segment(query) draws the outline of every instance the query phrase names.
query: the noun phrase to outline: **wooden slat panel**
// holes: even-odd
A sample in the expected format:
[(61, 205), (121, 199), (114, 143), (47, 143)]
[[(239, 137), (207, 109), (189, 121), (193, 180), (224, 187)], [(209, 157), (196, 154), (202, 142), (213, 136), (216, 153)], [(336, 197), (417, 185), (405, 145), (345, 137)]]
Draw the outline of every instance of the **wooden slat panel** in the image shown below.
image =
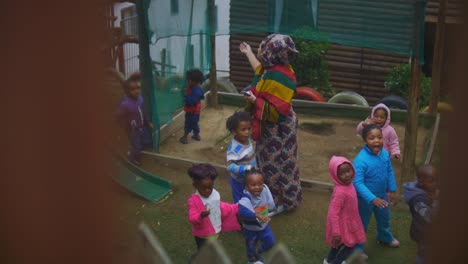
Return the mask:
[[(333, 88), (337, 91), (351, 90), (363, 95), (371, 105), (390, 93), (384, 88), (384, 81), (392, 68), (400, 64), (408, 63), (408, 59), (402, 56), (382, 51), (365, 48), (359, 48), (337, 45), (333, 45), (326, 56), (329, 66), (330, 81)], [(253, 77), (253, 72), (245, 56), (240, 52), (238, 47), (241, 42), (245, 41), (250, 44), (255, 53), (260, 41), (269, 33), (258, 33), (260, 34), (242, 35), (231, 35), (230, 40), (230, 80), (238, 89), (242, 89), (250, 83)], [(231, 23), (234, 19), (239, 23), (247, 24), (250, 21), (239, 21), (239, 19), (244, 17), (248, 20), (253, 18), (243, 13), (250, 13), (249, 6), (240, 6), (235, 4), (235, 1), (231, 1), (231, 14), (235, 12), (234, 16), (231, 16)], [(235, 6), (233, 9), (233, 2)]]
[[(463, 22), (462, 21), (463, 13), (463, 8), (465, 3), (461, 0), (448, 0), (446, 7), (446, 16), (447, 20), (451, 21), (455, 21), (459, 23)], [(427, 19), (428, 17), (431, 18), (437, 18), (439, 11), (439, 0), (428, 0), (427, 6), (426, 7), (426, 21), (434, 22), (430, 19)]]
[(333, 87), (337, 92), (350, 90), (358, 93), (365, 97), (372, 106), (379, 100), (390, 94), (384, 87), (384, 81), (392, 68), (401, 64), (407, 63), (407, 58), (377, 50), (348, 47), (333, 44), (326, 56), (329, 64), (330, 81)]
[[(236, 35), (234, 34), (230, 36), (230, 52), (229, 56), (230, 62), (230, 80), (239, 90), (250, 84), (254, 75), (247, 58), (239, 50), (239, 44), (242, 42), (247, 42), (252, 48), (255, 53), (261, 40), (268, 34), (266, 33), (258, 33), (254, 34), (248, 34)], [(248, 32), (249, 25), (255, 25), (258, 27), (256, 32), (266, 25), (268, 21), (268, 11), (268, 0), (257, 0), (255, 1), (230, 1), (230, 26), (231, 32), (235, 32), (241, 28), (247, 28), (247, 31), (242, 32)], [(258, 12), (253, 12), (254, 9)]]
[(261, 34), (249, 35), (231, 35), (230, 40), (230, 81), (239, 89), (246, 87), (252, 80), (254, 74), (247, 59), (244, 54), (239, 51), (239, 44), (242, 42), (247, 42), (252, 48), (255, 53), (258, 48), (258, 46), (261, 41), (268, 33), (259, 33)]

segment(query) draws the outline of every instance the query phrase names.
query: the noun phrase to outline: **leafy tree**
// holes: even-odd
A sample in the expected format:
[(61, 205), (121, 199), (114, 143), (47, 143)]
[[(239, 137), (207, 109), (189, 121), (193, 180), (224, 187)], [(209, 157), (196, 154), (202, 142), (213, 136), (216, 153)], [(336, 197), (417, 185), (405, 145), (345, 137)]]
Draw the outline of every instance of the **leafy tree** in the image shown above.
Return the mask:
[[(326, 52), (330, 49), (331, 45), (326, 39), (322, 33), (320, 33), (309, 27), (305, 27), (296, 31), (292, 36), (294, 39), (297, 49), (299, 53), (296, 59), (292, 64), (296, 73), (298, 84), (298, 86), (310, 86), (317, 90), (325, 98), (329, 98), (335, 94), (329, 81), (328, 63), (325, 57)], [(317, 40), (317, 41), (310, 40), (312, 39)]]
[[(411, 76), (411, 70), (409, 64), (403, 64), (393, 68), (388, 76), (386, 77), (384, 85), (392, 94), (400, 96), (404, 98), (408, 98), (410, 86)], [(420, 86), (421, 90), (419, 107), (421, 108), (427, 106), (429, 102), (431, 94), (431, 78), (426, 76), (425, 74), (421, 72), (421, 82)]]

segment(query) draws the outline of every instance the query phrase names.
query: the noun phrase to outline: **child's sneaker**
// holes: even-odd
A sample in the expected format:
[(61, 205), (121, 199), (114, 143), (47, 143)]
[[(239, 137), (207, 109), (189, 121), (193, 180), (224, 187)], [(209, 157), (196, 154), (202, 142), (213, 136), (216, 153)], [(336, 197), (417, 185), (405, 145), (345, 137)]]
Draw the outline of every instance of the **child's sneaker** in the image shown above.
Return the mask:
[(199, 135), (192, 135), (192, 139), (197, 140), (195, 141), (200, 141), (201, 139)]
[(188, 144), (188, 140), (186, 136), (184, 136), (180, 138), (179, 141), (180, 143), (184, 144)]
[(387, 243), (382, 241), (378, 241), (378, 243), (386, 246), (394, 248), (398, 248), (400, 246), (400, 242), (396, 239), (395, 238), (389, 243)]
[(359, 259), (363, 261), (367, 261), (368, 259), (368, 255), (366, 253), (362, 252), (360, 253), (359, 254)]

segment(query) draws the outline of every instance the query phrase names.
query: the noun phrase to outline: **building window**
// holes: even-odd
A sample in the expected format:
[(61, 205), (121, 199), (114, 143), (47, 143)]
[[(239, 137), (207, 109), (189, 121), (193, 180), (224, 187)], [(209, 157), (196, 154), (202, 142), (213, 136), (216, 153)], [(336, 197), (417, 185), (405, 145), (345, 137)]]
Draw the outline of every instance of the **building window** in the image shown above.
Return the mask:
[(121, 20), (120, 25), (121, 23), (122, 34), (128, 36), (137, 36), (138, 34), (138, 23), (137, 19), (136, 5), (134, 5), (121, 9)]

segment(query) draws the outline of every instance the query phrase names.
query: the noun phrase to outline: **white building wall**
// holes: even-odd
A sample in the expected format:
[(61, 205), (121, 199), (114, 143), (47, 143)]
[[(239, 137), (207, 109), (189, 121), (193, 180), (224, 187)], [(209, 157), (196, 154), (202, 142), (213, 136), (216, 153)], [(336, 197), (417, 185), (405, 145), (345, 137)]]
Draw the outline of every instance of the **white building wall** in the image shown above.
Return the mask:
[[(166, 63), (176, 66), (175, 72), (183, 74), (184, 60), (187, 40), (186, 37), (173, 37), (156, 41), (156, 36), (153, 36), (152, 41), (156, 45), (150, 45), (150, 52), (153, 61), (161, 62), (161, 50), (166, 47)], [(216, 37), (216, 60), (219, 77), (227, 77), (229, 74), (229, 35), (220, 35)], [(218, 7), (218, 28), (225, 33), (229, 26), (229, 0), (216, 0), (215, 3)], [(139, 45), (133, 44), (126, 44), (124, 47), (124, 55), (126, 62), (129, 66), (125, 74), (127, 77), (133, 72), (139, 70), (139, 65), (138, 58), (134, 57), (139, 55), (132, 50)], [(200, 39), (200, 36), (195, 35), (191, 37), (191, 43), (195, 46), (194, 55), (194, 66), (201, 65), (199, 53), (206, 51), (201, 51), (196, 47), (200, 47), (200, 41), (205, 41), (209, 40), (208, 38)], [(169, 12), (170, 8), (170, 1), (158, 2), (158, 6), (150, 10), (150, 17), (152, 12), (156, 13), (152, 15), (157, 18), (157, 12)], [(115, 22), (115, 26), (120, 26), (121, 16), (121, 9), (131, 6), (133, 3), (119, 3), (114, 5), (114, 13), (118, 18)], [(161, 22), (166, 27), (174, 27), (172, 30), (176, 31), (178, 25), (169, 21), (157, 21), (149, 24), (161, 26)], [(200, 25), (195, 24), (191, 25), (193, 29), (202, 28), (204, 23), (202, 19), (196, 19)], [(187, 17), (190, 13), (189, 9), (185, 10), (181, 8), (178, 15)], [(194, 5), (194, 8), (207, 8), (199, 5)], [(206, 74), (209, 69), (204, 69)], [(156, 67), (160, 70), (160, 65)], [(128, 71), (130, 68), (131, 72)]]

